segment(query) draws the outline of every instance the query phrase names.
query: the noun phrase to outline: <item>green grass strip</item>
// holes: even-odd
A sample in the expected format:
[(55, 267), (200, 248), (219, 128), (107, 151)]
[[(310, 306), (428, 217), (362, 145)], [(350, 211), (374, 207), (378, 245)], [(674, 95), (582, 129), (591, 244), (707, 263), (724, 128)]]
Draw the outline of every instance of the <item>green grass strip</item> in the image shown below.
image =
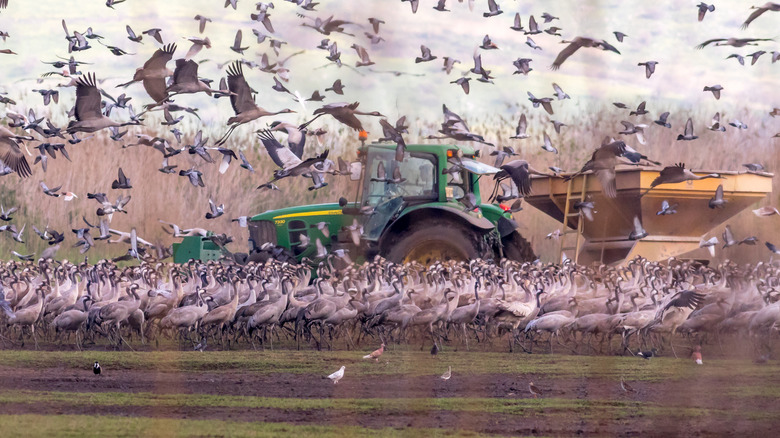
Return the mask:
[(215, 351), (211, 352), (173, 351), (138, 352), (90, 351), (52, 352), (30, 351), (0, 351), (0, 367), (21, 368), (65, 368), (89, 370), (94, 361), (99, 361), (107, 373), (113, 370), (129, 370), (171, 372), (244, 372), (261, 374), (282, 373), (328, 375), (342, 365), (346, 365), (348, 376), (403, 375), (407, 376), (440, 375), (448, 365), (452, 366), (454, 375), (485, 374), (510, 374), (514, 375), (533, 374), (559, 378), (577, 378), (588, 377), (616, 379), (623, 375), (627, 380), (661, 381), (672, 379), (686, 379), (732, 377), (736, 374), (742, 377), (770, 378), (780, 373), (780, 363), (756, 365), (746, 360), (709, 360), (705, 366), (697, 366), (685, 359), (659, 358), (644, 360), (632, 357), (597, 356), (543, 355), (473, 352), (447, 352), (434, 359), (428, 353), (402, 348), (385, 352), (379, 363), (361, 360), (364, 351), (338, 351), (328, 352), (306, 351)]
[(284, 423), (236, 422), (216, 420), (193, 420), (135, 417), (71, 415), (0, 415), (0, 426), (3, 436), (50, 436), (73, 437), (134, 437), (138, 436), (157, 437), (225, 436), (230, 437), (273, 437), (286, 436), (327, 438), (346, 437), (442, 437), (446, 436), (481, 437), (486, 435), (461, 431), (416, 428), (410, 429), (398, 429), (390, 428), (372, 429), (354, 426), (291, 425)]
[[(653, 417), (678, 417), (682, 418), (703, 417), (716, 415), (725, 417), (747, 414), (743, 412), (686, 407), (661, 406), (654, 403), (617, 400), (586, 400), (559, 398), (517, 399), (481, 398), (367, 398), (363, 399), (283, 398), (197, 394), (165, 394), (143, 393), (97, 392), (0, 391), (0, 405), (38, 404), (47, 403), (54, 405), (132, 407), (265, 408), (285, 410), (333, 410), (345, 413), (367, 413), (426, 412), (438, 410), (472, 413), (485, 413), (515, 415), (576, 415), (581, 418), (638, 416)], [(753, 419), (780, 419), (780, 412), (767, 411), (751, 413)]]

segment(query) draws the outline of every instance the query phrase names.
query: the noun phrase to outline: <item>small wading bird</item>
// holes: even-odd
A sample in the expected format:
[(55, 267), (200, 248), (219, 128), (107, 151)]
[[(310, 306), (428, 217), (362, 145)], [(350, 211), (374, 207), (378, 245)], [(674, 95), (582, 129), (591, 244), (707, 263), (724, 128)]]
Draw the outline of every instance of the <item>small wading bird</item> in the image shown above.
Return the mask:
[(533, 398), (537, 398), (542, 395), (542, 391), (536, 386), (535, 386), (533, 382), (529, 382), (529, 391)]
[(363, 359), (373, 359), (377, 362), (379, 361), (379, 357), (383, 354), (385, 346), (384, 342), (381, 345), (378, 349), (367, 355), (363, 356)]
[(333, 373), (327, 376), (328, 379), (332, 380), (334, 384), (336, 384), (344, 377), (345, 367), (346, 366), (341, 366), (340, 369)]
[(626, 382), (625, 382), (623, 377), (621, 375), (620, 383), (620, 387), (622, 391), (628, 393), (632, 393), (636, 392), (636, 390)]
[(450, 379), (452, 375), (452, 373), (451, 366), (448, 366), (448, 371), (447, 371), (440, 376), (440, 379), (445, 380), (445, 381)]
[(99, 361), (95, 361), (93, 365), (93, 373), (96, 375), (100, 375), (102, 370), (100, 364), (97, 362)]

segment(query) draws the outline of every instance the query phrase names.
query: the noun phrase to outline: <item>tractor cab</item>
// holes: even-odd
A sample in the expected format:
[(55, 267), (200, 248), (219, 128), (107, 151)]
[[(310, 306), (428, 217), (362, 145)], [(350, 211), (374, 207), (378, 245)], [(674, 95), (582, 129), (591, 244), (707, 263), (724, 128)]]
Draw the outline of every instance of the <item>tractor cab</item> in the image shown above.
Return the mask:
[[(350, 165), (350, 179), (357, 183), (353, 200), (342, 198), (336, 203), (291, 207), (268, 211), (252, 217), (249, 224), (250, 251), (249, 258), (253, 260), (253, 254), (284, 251), (290, 258), (317, 260), (337, 250), (345, 250), (355, 262), (380, 255), (396, 262), (418, 261), (425, 264), (438, 260), (466, 260), (479, 257), (488, 258), (507, 256), (520, 260), (528, 260), (534, 257), (529, 245), (518, 233), (510, 212), (497, 205), (483, 203), (478, 182), (480, 177), (497, 173), (499, 169), (476, 161), (476, 151), (470, 147), (447, 145), (407, 145), (403, 161), (396, 161), (396, 144), (375, 143), (361, 147), (358, 152), (358, 161)], [(352, 231), (355, 221), (363, 229), (358, 239)]]
[(478, 206), (481, 202), (477, 181), (481, 175), (496, 173), (500, 170), (474, 160), (475, 152), (472, 148), (438, 145), (409, 145), (402, 162), (395, 161), (395, 144), (375, 144), (361, 148), (358, 153), (365, 175), (362, 175), (360, 205), (365, 211), (386, 201), (400, 196), (408, 206), (429, 202), (454, 202), (470, 192), (475, 194)]

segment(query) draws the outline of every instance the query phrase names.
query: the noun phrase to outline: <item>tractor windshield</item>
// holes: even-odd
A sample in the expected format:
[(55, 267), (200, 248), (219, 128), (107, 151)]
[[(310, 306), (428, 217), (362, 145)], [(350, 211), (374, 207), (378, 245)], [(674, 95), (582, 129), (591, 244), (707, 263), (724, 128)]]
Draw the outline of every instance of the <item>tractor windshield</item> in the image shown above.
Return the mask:
[(436, 156), (432, 154), (420, 153), (406, 153), (402, 163), (395, 161), (395, 150), (379, 148), (369, 148), (366, 161), (363, 195), (361, 206), (369, 206), (374, 207), (393, 198), (402, 197), (406, 200), (429, 200), (438, 198), (436, 171)]

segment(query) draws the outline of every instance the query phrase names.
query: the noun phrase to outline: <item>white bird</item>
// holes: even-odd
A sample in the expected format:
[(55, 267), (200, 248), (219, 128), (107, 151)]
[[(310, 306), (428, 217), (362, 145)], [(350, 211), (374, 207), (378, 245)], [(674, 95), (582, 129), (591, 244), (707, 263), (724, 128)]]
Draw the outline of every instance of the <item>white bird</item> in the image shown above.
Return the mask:
[(728, 124), (738, 129), (748, 129), (748, 125), (742, 122), (737, 119), (734, 119)]
[(548, 239), (559, 239), (562, 234), (561, 230), (560, 229), (556, 229), (556, 230), (552, 232), (547, 234), (545, 238)]
[(316, 257), (321, 258), (325, 258), (327, 255), (327, 250), (320, 239), (318, 237), (315, 241), (315, 243), (317, 251)]
[(719, 244), (718, 238), (715, 236), (710, 239), (706, 241), (702, 239), (700, 243), (700, 248), (707, 248), (710, 253), (710, 254), (713, 258), (715, 255), (715, 245)]
[(738, 243), (735, 239), (729, 225), (727, 225), (724, 230), (722, 235), (724, 242), (724, 244), (723, 248), (727, 248), (728, 247), (737, 245)]
[(232, 218), (232, 222), (238, 222), (238, 226), (246, 228), (248, 226), (249, 216), (240, 216), (240, 217), (233, 219)]
[(774, 215), (780, 215), (780, 211), (778, 211), (776, 207), (770, 206), (765, 206), (758, 209), (751, 210), (756, 216), (761, 217), (766, 217)]
[(668, 201), (667, 200), (663, 200), (661, 210), (656, 213), (656, 215), (669, 215), (676, 214), (677, 212), (676, 208), (678, 205), (676, 202), (674, 205), (670, 205)]
[(343, 378), (345, 369), (345, 366), (341, 366), (341, 368), (337, 371), (333, 373), (326, 377), (332, 380), (334, 384), (336, 384)]
[(448, 371), (444, 373), (440, 376), (440, 379), (445, 380), (449, 380), (451, 377), (451, 366), (448, 366)]

